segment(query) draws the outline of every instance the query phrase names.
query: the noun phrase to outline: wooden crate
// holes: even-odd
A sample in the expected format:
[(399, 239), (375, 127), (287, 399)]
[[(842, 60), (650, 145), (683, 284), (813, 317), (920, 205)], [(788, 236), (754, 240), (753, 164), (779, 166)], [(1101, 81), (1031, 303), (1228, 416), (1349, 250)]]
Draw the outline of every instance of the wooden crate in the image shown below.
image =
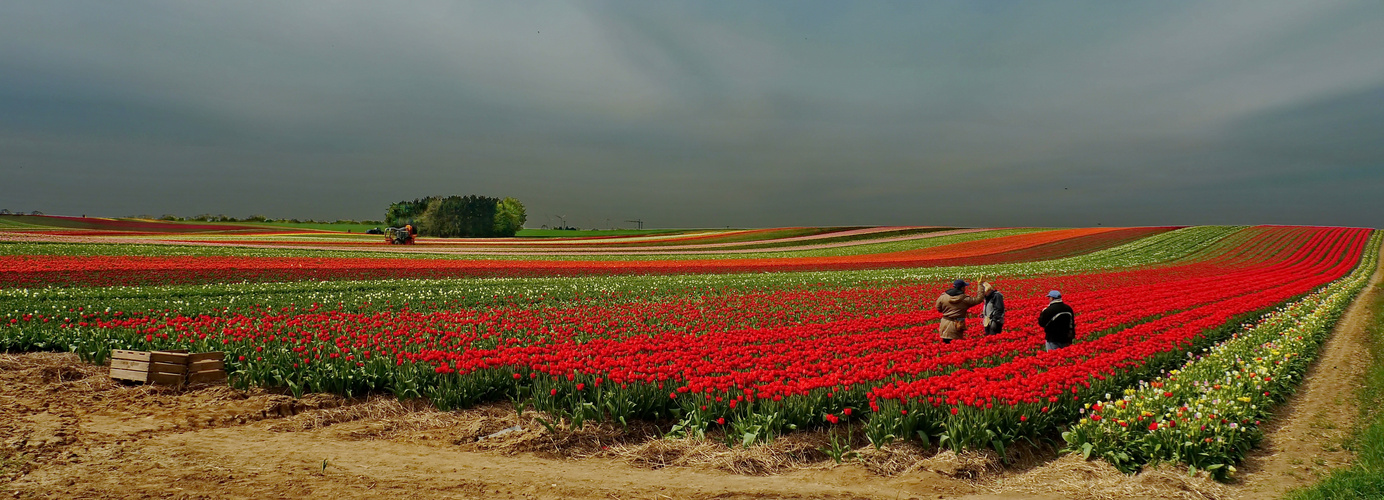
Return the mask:
[(204, 361), (209, 361), (213, 360), (218, 361), (224, 361), (224, 352), (216, 351), (211, 352), (192, 353), (188, 355), (188, 363), (194, 363)]
[(188, 365), (182, 364), (158, 362), (150, 362), (134, 361), (126, 359), (117, 359), (113, 358), (111, 361), (111, 368), (115, 369), (176, 374), (186, 374), (188, 371)]
[(196, 353), (189, 355), (187, 382), (191, 384), (202, 383), (221, 383), (227, 380), (225, 369), (223, 352), (208, 352), (204, 353)]
[(187, 383), (213, 383), (227, 380), (224, 368), (224, 352), (190, 353), (183, 351), (145, 351), (113, 350), (111, 358), (111, 377), (115, 379), (167, 385), (181, 385)]
[(110, 372), (111, 379), (123, 380), (144, 383), (148, 381), (148, 370), (131, 370), (115, 368), (112, 368)]
[(225, 366), (223, 360), (217, 359), (207, 359), (209, 360), (196, 361), (192, 362), (187, 365), (187, 373), (193, 373), (214, 370), (219, 370), (224, 371)]
[(156, 363), (160, 363), (181, 365), (185, 367), (188, 362), (189, 354), (184, 352), (164, 351), (153, 351), (149, 353), (150, 355), (150, 361)]
[(204, 383), (208, 384), (224, 382), (229, 378), (224, 370), (212, 370), (193, 373), (187, 375), (187, 383), (191, 384)]

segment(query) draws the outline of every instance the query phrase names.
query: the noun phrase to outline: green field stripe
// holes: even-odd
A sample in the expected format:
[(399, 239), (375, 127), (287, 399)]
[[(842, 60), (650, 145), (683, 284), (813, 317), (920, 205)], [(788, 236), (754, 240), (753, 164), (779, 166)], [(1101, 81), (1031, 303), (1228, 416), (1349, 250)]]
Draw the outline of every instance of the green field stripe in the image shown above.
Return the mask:
[(1185, 257), (1242, 229), (1238, 227), (1204, 226), (1171, 231), (1112, 248), (1077, 257), (1025, 263), (961, 267), (882, 269), (841, 271), (635, 276), (626, 275), (571, 277), (417, 279), (119, 287), (16, 289), (0, 289), (0, 316), (38, 302), (60, 309), (61, 305), (86, 306), (102, 303), (129, 310), (176, 308), (198, 312), (211, 312), (256, 302), (279, 305), (312, 303), (333, 304), (429, 302), (458, 303), (478, 307), (507, 303), (512, 300), (565, 301), (605, 300), (613, 295), (650, 299), (656, 297), (711, 293), (736, 293), (759, 290), (874, 286), (919, 283), (934, 284), (960, 276), (1003, 276), (1013, 278), (1036, 275), (1057, 275), (1152, 265)]

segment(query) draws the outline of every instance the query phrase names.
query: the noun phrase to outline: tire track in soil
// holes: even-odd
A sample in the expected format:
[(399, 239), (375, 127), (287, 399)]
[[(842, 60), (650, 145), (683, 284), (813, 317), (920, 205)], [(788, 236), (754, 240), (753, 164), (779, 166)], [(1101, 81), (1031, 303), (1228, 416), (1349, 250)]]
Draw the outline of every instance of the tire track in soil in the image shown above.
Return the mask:
[(1354, 454), (1342, 447), (1356, 425), (1359, 413), (1355, 390), (1359, 387), (1370, 364), (1366, 341), (1368, 337), (1367, 327), (1373, 315), (1374, 294), (1382, 292), (1379, 285), (1384, 274), (1384, 262), (1380, 264), (1368, 284), (1347, 309), (1294, 397), (1275, 410), (1275, 415), (1265, 427), (1265, 438), (1240, 466), (1233, 489), (1245, 499), (1280, 498), (1289, 490), (1313, 484), (1333, 469), (1349, 465), (1354, 461)]

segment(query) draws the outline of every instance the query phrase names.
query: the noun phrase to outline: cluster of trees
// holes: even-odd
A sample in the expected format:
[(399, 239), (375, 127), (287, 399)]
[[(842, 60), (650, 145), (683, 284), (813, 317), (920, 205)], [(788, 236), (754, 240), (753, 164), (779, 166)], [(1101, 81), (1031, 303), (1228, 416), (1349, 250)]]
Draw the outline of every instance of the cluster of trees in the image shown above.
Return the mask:
[(502, 199), (475, 195), (464, 196), (430, 197), (398, 202), (390, 205), (386, 212), (385, 224), (395, 227), (412, 224), (421, 235), (439, 237), (512, 237), (521, 229), (526, 221), (525, 208), (516, 198), (508, 197)]

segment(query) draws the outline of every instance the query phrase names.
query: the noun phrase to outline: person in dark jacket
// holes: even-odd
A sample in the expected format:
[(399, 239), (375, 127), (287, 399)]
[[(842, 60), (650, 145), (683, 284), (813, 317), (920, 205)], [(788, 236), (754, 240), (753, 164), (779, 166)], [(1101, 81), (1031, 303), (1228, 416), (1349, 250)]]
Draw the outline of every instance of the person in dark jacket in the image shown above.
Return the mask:
[(981, 316), (984, 329), (984, 335), (989, 336), (1001, 333), (1004, 324), (1005, 310), (1003, 295), (989, 282), (983, 282), (981, 285), (982, 296), (984, 300), (984, 307)]
[(982, 303), (983, 298), (967, 295), (965, 289), (968, 283), (962, 279), (958, 279), (953, 282), (953, 287), (940, 295), (935, 304), (935, 309), (941, 316), (939, 323), (939, 333), (943, 343), (947, 343), (964, 338), (969, 308)]
[(1055, 289), (1047, 293), (1050, 300), (1048, 306), (1039, 314), (1038, 323), (1045, 331), (1046, 350), (1050, 351), (1070, 346), (1075, 339), (1075, 331), (1074, 312), (1072, 308), (1063, 302), (1061, 293)]

